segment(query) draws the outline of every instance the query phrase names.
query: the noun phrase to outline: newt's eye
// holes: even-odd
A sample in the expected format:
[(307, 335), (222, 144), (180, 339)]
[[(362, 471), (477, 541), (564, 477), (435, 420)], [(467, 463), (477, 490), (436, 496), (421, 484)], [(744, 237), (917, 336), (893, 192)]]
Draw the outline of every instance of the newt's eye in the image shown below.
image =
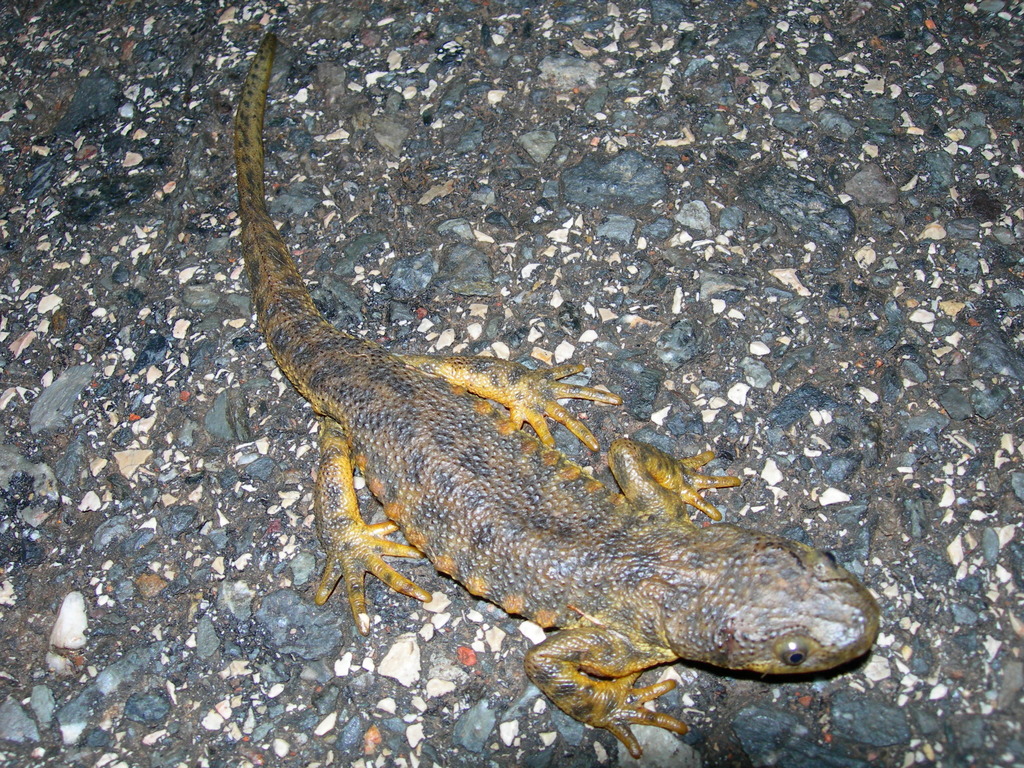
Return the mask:
[(781, 662), (788, 666), (795, 667), (800, 665), (805, 662), (809, 654), (809, 644), (803, 637), (784, 637), (775, 642), (775, 651), (776, 655)]

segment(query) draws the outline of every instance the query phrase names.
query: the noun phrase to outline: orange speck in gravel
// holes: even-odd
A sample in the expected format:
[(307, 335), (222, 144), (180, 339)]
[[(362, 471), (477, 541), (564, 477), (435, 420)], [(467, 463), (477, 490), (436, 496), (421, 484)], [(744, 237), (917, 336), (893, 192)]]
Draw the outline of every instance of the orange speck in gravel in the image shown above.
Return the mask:
[(363, 751), (364, 755), (372, 755), (376, 753), (382, 741), (381, 733), (376, 725), (371, 725), (364, 734), (363, 739)]
[(459, 646), (457, 650), (457, 656), (461, 664), (465, 666), (475, 666), (477, 660), (475, 651), (473, 649), (466, 646)]

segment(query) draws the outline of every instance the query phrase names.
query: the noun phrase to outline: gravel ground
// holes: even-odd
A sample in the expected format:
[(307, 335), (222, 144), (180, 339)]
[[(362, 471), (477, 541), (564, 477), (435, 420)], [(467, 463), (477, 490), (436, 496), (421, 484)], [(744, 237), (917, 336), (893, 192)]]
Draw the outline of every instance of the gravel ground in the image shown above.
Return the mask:
[[(360, 3), (76, 3), (8, 3), (0, 13), (0, 232), (0, 430), (0, 764), (25, 766), (575, 766), (635, 764), (608, 733), (587, 728), (557, 712), (526, 680), (521, 661), (537, 629), (471, 597), (424, 562), (402, 565), (436, 599), (424, 607), (370, 582), (374, 627), (366, 640), (355, 634), (343, 600), (317, 609), (309, 598), (322, 558), (310, 515), (316, 449), (311, 412), (277, 372), (252, 322), (237, 240), (230, 135), (234, 98), (265, 27), (283, 39), (267, 125), (271, 207), (329, 319), (401, 351), (487, 353), (535, 364), (581, 362), (626, 401), (622, 408), (577, 406), (602, 442), (631, 433), (681, 455), (712, 447), (745, 485), (714, 496), (728, 519), (831, 549), (876, 593), (883, 610), (882, 636), (868, 659), (831, 675), (774, 681), (681, 664), (647, 673), (682, 682), (660, 705), (692, 725), (686, 737), (643, 728), (644, 765), (1023, 765), (1024, 415), (1024, 219), (1022, 185), (1024, 5), (1018, 2), (675, 2), (442, 2), (413, 7)], [(603, 455), (590, 455), (559, 427), (559, 447), (605, 476)]]

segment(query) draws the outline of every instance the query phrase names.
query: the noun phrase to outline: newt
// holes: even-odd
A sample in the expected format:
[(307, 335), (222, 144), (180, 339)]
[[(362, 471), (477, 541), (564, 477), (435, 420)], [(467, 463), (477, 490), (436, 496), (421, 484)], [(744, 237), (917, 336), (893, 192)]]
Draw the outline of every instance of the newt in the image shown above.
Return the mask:
[[(360, 633), (371, 628), (363, 585), (370, 573), (398, 592), (425, 602), (432, 596), (384, 559), (424, 557), (470, 592), (552, 631), (524, 658), (527, 676), (564, 712), (584, 723), (611, 731), (635, 757), (642, 753), (630, 726), (643, 723), (685, 734), (687, 726), (674, 716), (644, 706), (674, 688), (672, 680), (636, 687), (640, 673), (653, 666), (686, 660), (759, 673), (805, 673), (829, 669), (866, 654), (878, 636), (879, 608), (869, 591), (831, 555), (791, 540), (726, 523), (698, 527), (687, 510), (692, 507), (717, 522), (722, 516), (702, 491), (739, 485), (739, 478), (700, 474), (714, 453), (679, 459), (642, 442), (619, 438), (610, 445), (608, 463), (619, 489), (611, 489), (553, 447), (547, 417), (562, 423), (593, 451), (599, 446), (590, 429), (557, 401), (572, 398), (619, 405), (617, 394), (560, 381), (583, 368), (577, 364), (533, 371), (515, 362), (489, 358), (400, 355), (331, 325), (317, 310), (290, 251), (266, 211), (264, 187), (263, 123), (276, 39), (270, 33), (257, 52), (239, 97), (234, 137), (242, 249), (258, 325), (277, 364), (318, 417), (321, 456), (314, 491), (314, 513), (327, 560), (313, 600), (323, 605), (335, 590), (344, 592)], [(353, 482), (358, 469), (388, 520), (368, 525), (360, 514)], [(388, 538), (400, 530), (407, 544)]]

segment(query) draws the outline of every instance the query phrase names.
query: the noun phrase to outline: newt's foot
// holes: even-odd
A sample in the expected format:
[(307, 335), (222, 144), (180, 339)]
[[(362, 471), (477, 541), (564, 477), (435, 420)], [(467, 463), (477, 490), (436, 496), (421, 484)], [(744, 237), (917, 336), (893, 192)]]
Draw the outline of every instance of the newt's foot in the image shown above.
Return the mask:
[(422, 601), (429, 601), (431, 597), (429, 593), (401, 574), (383, 560), (384, 556), (415, 558), (422, 557), (422, 553), (414, 547), (382, 538), (398, 530), (392, 521), (369, 525), (359, 521), (347, 521), (341, 530), (335, 529), (330, 532), (327, 559), (314, 600), (319, 606), (326, 602), (339, 582), (344, 581), (350, 607), (361, 635), (368, 634), (370, 626), (365, 597), (365, 574), (371, 573), (397, 592)]
[(649, 710), (643, 705), (675, 688), (675, 681), (666, 681), (643, 687), (633, 685), (644, 668), (676, 659), (673, 653), (651, 647), (635, 647), (630, 639), (614, 630), (597, 626), (582, 626), (558, 631), (548, 636), (546, 640), (528, 651), (525, 662), (528, 677), (565, 713), (588, 725), (607, 729), (624, 744), (634, 758), (639, 758), (642, 751), (630, 725), (653, 725), (681, 734), (687, 733), (687, 726), (679, 720), (666, 714)]
[(714, 476), (701, 474), (696, 471), (716, 458), (714, 451), (706, 451), (694, 456), (678, 459), (678, 473), (674, 475), (667, 488), (677, 493), (683, 502), (698, 509), (714, 521), (722, 520), (722, 515), (714, 505), (704, 499), (701, 492), (710, 488), (717, 489), (740, 486), (741, 482), (740, 478), (733, 476)]
[(532, 370), (518, 363), (494, 358), (457, 356), (439, 357), (412, 355), (397, 355), (402, 361), (425, 372), (441, 377), (453, 385), (462, 387), (476, 395), (499, 403), (508, 408), (512, 426), (519, 430), (525, 421), (532, 426), (541, 442), (552, 447), (554, 442), (546, 421), (546, 416), (556, 420), (567, 428), (591, 450), (598, 450), (597, 440), (587, 426), (556, 401), (560, 399), (580, 399), (612, 405), (622, 404), (621, 396), (600, 389), (564, 383), (559, 380), (580, 372), (585, 368), (581, 365), (567, 365)]
[(545, 415), (560, 423), (568, 429), (591, 450), (598, 450), (598, 442), (587, 426), (559, 403), (559, 399), (581, 399), (612, 405), (622, 404), (621, 396), (595, 388), (564, 383), (558, 380), (580, 373), (585, 367), (579, 364), (558, 366), (548, 369), (525, 370), (522, 374), (509, 384), (508, 399), (499, 401), (508, 407), (513, 425), (518, 429), (525, 422), (529, 423), (546, 446), (554, 446), (554, 441), (546, 422)]
[(648, 686), (636, 688), (632, 685), (638, 674), (634, 674), (614, 681), (607, 681), (607, 692), (608, 708), (605, 714), (588, 721), (592, 725), (607, 729), (623, 744), (634, 758), (640, 758), (642, 753), (639, 743), (629, 725), (649, 725), (663, 728), (682, 735), (688, 732), (687, 724), (667, 714), (650, 710), (642, 706), (647, 702), (653, 700), (672, 690), (676, 687), (675, 681), (664, 681)]
[(609, 451), (609, 465), (623, 493), (645, 514), (690, 522), (688, 506), (696, 508), (715, 521), (721, 520), (722, 516), (715, 506), (703, 497), (702, 492), (710, 488), (725, 488), (739, 486), (742, 480), (733, 476), (714, 476), (702, 474), (697, 471), (716, 457), (713, 451), (707, 451), (692, 457), (678, 459), (648, 444), (627, 439), (613, 441)]

